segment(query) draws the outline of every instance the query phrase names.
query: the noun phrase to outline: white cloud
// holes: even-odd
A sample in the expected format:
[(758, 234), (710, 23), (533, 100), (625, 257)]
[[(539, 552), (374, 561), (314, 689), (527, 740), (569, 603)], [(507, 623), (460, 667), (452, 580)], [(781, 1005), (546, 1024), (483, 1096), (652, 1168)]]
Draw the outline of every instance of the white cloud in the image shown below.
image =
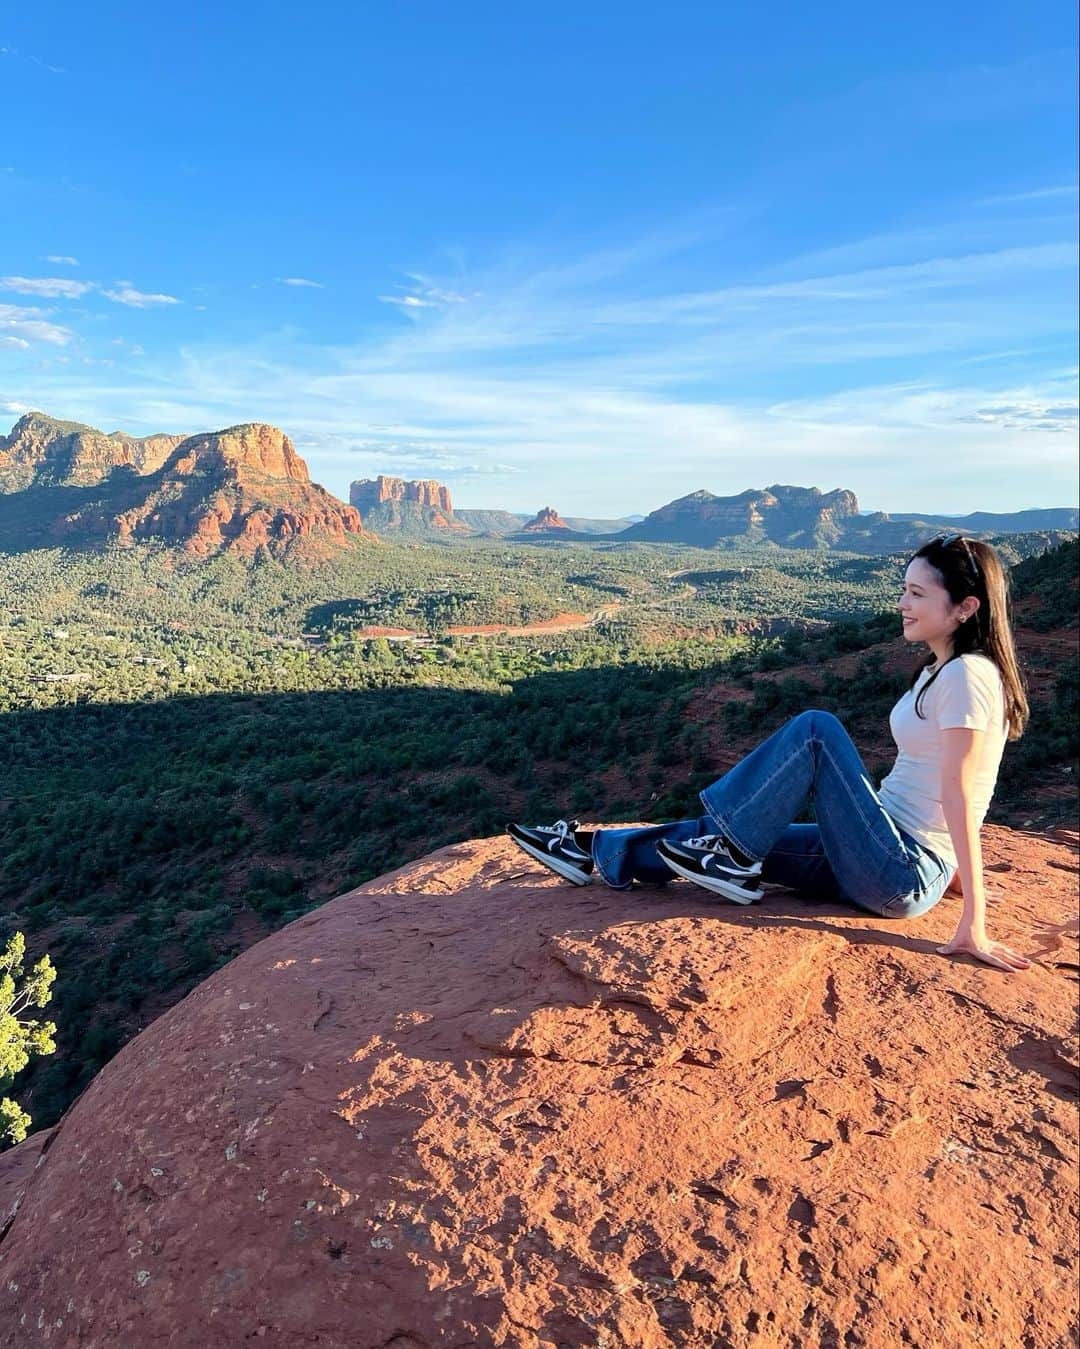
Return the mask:
[(105, 297), (116, 303), (131, 307), (146, 308), (162, 305), (173, 305), (181, 303), (176, 297), (167, 294), (142, 292), (132, 286), (130, 282), (117, 281), (118, 290), (102, 290)]
[(0, 406), (5, 412), (20, 416), (33, 410), (30, 406), (16, 401), (0, 402)]
[(439, 307), (435, 301), (424, 299), (414, 295), (395, 296), (379, 295), (379, 300), (384, 303), (395, 305), (408, 309), (435, 308)]
[(59, 298), (74, 299), (79, 298), (94, 288), (93, 283), (74, 280), (67, 278), (29, 278), (18, 276), (2, 276), (0, 280), (0, 289), (47, 298)]
[(355, 345), (314, 347), (294, 332), (274, 329), (244, 349), (190, 344), (177, 357), (151, 356), (115, 374), (47, 371), (18, 392), (82, 420), (212, 428), (255, 417), (276, 422), (305, 443), (314, 477), (344, 496), (348, 480), (407, 464), (475, 482), (476, 499), (460, 504), (532, 509), (551, 500), (566, 514), (614, 514), (647, 509), (703, 485), (722, 494), (777, 481), (851, 487), (868, 508), (963, 510), (1067, 503), (1075, 498), (1075, 464), (1067, 435), (1076, 379), (1060, 372), (1070, 359), (1075, 248), (1070, 240), (988, 233), (986, 247), (966, 247), (932, 223), (775, 265), (767, 273), (733, 270), (724, 247), (680, 261), (679, 275), (700, 277), (697, 286), (661, 287), (659, 262), (700, 244), (700, 232), (672, 229), (619, 246), (544, 257), (520, 252), (469, 274), (459, 262), (444, 280), (417, 271), (398, 295), (382, 295), (414, 321)]
[(404, 293), (400, 295), (378, 295), (379, 302), (398, 306), (406, 310), (437, 309), (450, 305), (461, 305), (479, 297), (480, 291), (466, 292), (435, 282), (425, 274), (417, 272), (406, 272), (409, 279), (413, 284), (409, 287), (399, 287)]
[(46, 255), (43, 260), (54, 264), (76, 266), (80, 265), (77, 258), (67, 255)]
[(23, 350), (28, 349), (30, 345), (29, 341), (21, 337), (10, 335), (0, 336), (0, 346)]
[(74, 335), (69, 329), (49, 321), (47, 317), (50, 311), (32, 307), (17, 306), (0, 303), (0, 334), (16, 339), (15, 344), (37, 341), (52, 345), (66, 345)]
[(324, 283), (311, 279), (300, 277), (283, 277), (276, 279), (280, 284), (293, 287), (325, 289)]

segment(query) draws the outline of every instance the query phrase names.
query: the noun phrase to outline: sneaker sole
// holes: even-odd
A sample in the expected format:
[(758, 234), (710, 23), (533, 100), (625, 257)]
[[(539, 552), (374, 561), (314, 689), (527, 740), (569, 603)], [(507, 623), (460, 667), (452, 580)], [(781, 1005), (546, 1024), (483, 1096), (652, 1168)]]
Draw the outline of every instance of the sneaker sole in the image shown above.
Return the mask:
[(764, 890), (749, 891), (731, 882), (727, 882), (720, 878), (704, 877), (684, 867), (664, 852), (660, 851), (659, 855), (667, 866), (679, 876), (711, 892), (716, 893), (738, 904), (749, 905), (764, 897)]
[(571, 864), (544, 852), (510, 833), (511, 840), (536, 860), (572, 883), (581, 886), (592, 884), (593, 879), (592, 875), (588, 873), (583, 874)]

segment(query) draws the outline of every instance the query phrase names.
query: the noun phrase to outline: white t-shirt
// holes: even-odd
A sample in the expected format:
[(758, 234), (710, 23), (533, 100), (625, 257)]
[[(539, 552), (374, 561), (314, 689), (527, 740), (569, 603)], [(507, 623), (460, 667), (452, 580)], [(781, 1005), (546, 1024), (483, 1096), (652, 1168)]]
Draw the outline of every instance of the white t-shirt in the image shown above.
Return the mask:
[(915, 700), (935, 667), (922, 671), (914, 687), (902, 696), (890, 713), (890, 729), (899, 751), (895, 765), (879, 786), (881, 804), (897, 825), (956, 869), (957, 860), (941, 804), (941, 773), (944, 754), (943, 729), (967, 728), (986, 732), (974, 784), (973, 808), (976, 821), (981, 825), (990, 804), (1007, 735), (1004, 719), (1004, 688), (996, 663), (980, 653), (967, 653), (945, 665), (920, 704), (924, 720), (915, 714)]

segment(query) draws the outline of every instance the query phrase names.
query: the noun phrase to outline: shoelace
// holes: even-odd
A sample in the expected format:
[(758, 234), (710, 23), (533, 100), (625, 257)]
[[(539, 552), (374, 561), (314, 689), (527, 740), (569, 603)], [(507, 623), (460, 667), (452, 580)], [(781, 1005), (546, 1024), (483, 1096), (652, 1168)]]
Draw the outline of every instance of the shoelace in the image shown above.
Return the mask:
[(578, 821), (574, 820), (569, 821), (563, 820), (559, 820), (552, 826), (537, 826), (537, 832), (557, 835), (562, 843), (578, 828)]
[(696, 847), (712, 851), (720, 851), (723, 847), (723, 840), (721, 835), (706, 835), (695, 838), (691, 838), (686, 841), (689, 846)]

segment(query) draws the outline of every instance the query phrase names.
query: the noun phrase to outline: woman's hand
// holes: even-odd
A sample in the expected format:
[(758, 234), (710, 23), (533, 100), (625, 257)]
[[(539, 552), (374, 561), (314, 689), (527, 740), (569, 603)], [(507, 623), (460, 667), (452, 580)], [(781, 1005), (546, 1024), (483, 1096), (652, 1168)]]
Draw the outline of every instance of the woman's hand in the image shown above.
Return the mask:
[(983, 933), (977, 933), (961, 925), (947, 944), (937, 948), (938, 953), (943, 955), (958, 954), (969, 954), (984, 962), (996, 967), (1010, 972), (1023, 970), (1029, 968), (1031, 963), (1028, 959), (999, 942), (990, 939)]

